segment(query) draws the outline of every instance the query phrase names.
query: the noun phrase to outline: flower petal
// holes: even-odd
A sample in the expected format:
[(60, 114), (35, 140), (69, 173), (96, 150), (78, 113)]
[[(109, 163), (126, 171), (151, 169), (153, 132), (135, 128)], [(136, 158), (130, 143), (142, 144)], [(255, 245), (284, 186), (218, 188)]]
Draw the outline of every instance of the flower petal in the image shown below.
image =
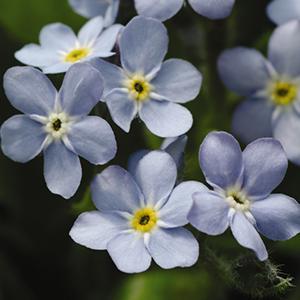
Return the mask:
[(219, 74), (224, 84), (231, 90), (241, 95), (248, 96), (258, 91), (266, 88), (266, 85), (270, 78), (270, 69), (271, 67), (267, 60), (257, 50), (243, 47), (239, 47), (226, 50), (220, 55), (218, 62), (218, 68)]
[(225, 190), (241, 183), (243, 174), (243, 166), (242, 153), (239, 144), (233, 136), (225, 132), (211, 132), (206, 137), (200, 147), (199, 156), (200, 165), (207, 182), (212, 186)]
[(86, 159), (90, 162), (94, 164), (104, 164), (111, 160), (115, 156), (117, 149), (116, 141), (112, 130), (109, 124), (103, 119), (99, 117), (93, 116), (88, 116), (79, 121), (72, 125), (71, 132), (67, 135), (76, 153)]
[(281, 194), (274, 194), (269, 196), (265, 199), (253, 202), (251, 206), (251, 211), (256, 221), (257, 230), (270, 239), (275, 240), (286, 240), (291, 238), (296, 235), (300, 232), (300, 206), (298, 202), (294, 199), (285, 195)]
[(193, 202), (192, 195), (196, 192), (203, 192), (208, 191), (207, 187), (199, 182), (193, 181), (187, 181), (181, 183), (177, 186), (175, 188), (172, 192), (169, 198), (163, 207), (159, 210), (159, 217), (163, 222), (165, 224), (164, 227), (177, 227), (186, 225), (188, 223), (187, 216), (192, 206)]
[(20, 162), (26, 162), (32, 159), (40, 153), (45, 143), (46, 138), (46, 134), (42, 127), (42, 125), (32, 120), (28, 116), (20, 115), (16, 115), (7, 120), (1, 127), (1, 132), (2, 150), (4, 154), (12, 159), (12, 160)]
[(66, 147), (63, 143), (59, 141), (55, 141), (47, 147), (44, 151), (44, 175), (46, 183), (48, 188), (52, 193), (60, 195), (67, 199), (73, 196), (76, 192), (80, 184), (82, 175), (82, 171), (80, 163), (78, 156), (66, 148)]
[(224, 199), (218, 193), (208, 191), (208, 192), (202, 191), (204, 192), (198, 192), (193, 194), (194, 203), (188, 215), (188, 219), (191, 224), (200, 231), (210, 235), (217, 235), (221, 234), (226, 231), (229, 225), (229, 219), (228, 215), (229, 211), (229, 206)]
[(118, 166), (110, 166), (96, 176), (91, 185), (92, 198), (95, 205), (99, 210), (104, 212), (111, 211), (122, 211), (131, 213), (139, 207), (144, 200), (144, 198), (138, 186), (132, 177), (127, 171), (122, 168)]
[(233, 6), (235, 2), (235, 0), (189, 0), (189, 2), (193, 9), (198, 13), (211, 19), (220, 19), (225, 18), (230, 15)]
[(115, 213), (103, 213), (96, 211), (89, 211), (81, 214), (77, 219), (74, 224), (69, 233), (71, 237), (75, 242), (79, 244), (87, 247), (91, 249), (100, 250), (105, 250), (109, 241), (121, 232), (128, 229), (128, 221), (119, 215)]
[(153, 91), (164, 99), (174, 102), (183, 103), (187, 102), (196, 98), (199, 94), (202, 81), (202, 76), (198, 70), (190, 63), (180, 59), (169, 59), (163, 63), (161, 68), (154, 79), (151, 83), (154, 87), (156, 91)]
[(158, 70), (167, 52), (168, 44), (168, 37), (166, 27), (160, 22), (150, 18), (138, 17), (134, 17), (123, 30), (120, 40), (120, 48), (122, 65), (127, 72), (132, 73), (142, 73), (145, 75)]
[(117, 236), (110, 241), (107, 246), (107, 249), (112, 259), (120, 271), (128, 273), (137, 273), (145, 271), (150, 267), (151, 261), (151, 257), (148, 251), (145, 246), (144, 241), (142, 236), (134, 233), (122, 233)]
[(88, 63), (79, 63), (72, 66), (68, 71), (65, 76), (59, 95), (61, 101), (61, 105), (63, 110), (68, 113), (72, 116), (77, 115), (87, 115), (93, 108), (102, 97), (103, 89), (103, 79), (99, 71), (94, 68)]
[(151, 152), (150, 150), (142, 149), (143, 150), (139, 150), (130, 155), (130, 156), (128, 160), (128, 170), (134, 177), (138, 163), (144, 156), (150, 152)]
[(155, 262), (161, 267), (165, 269), (169, 269), (177, 267), (187, 267), (191, 266), (195, 264), (198, 258), (199, 254), (199, 246), (197, 241), (192, 234), (187, 230), (183, 228), (165, 229), (160, 228), (151, 233), (148, 245), (148, 249)]
[(243, 152), (244, 176), (243, 188), (249, 197), (262, 199), (267, 196), (280, 184), (284, 177), (288, 166), (288, 160), (281, 144), (276, 140), (272, 138), (263, 138), (255, 141), (248, 145)]
[(63, 61), (52, 65), (41, 67), (43, 73), (48, 74), (55, 74), (64, 73), (74, 64), (67, 62), (63, 62)]
[(170, 155), (165, 152), (161, 151), (152, 151), (147, 154), (139, 161), (135, 174), (136, 181), (142, 191), (145, 198), (146, 204), (152, 205), (156, 205), (158, 210), (166, 201), (166, 199), (170, 194), (174, 186), (176, 181), (177, 173), (176, 165), (174, 161)]
[(79, 42), (83, 45), (93, 45), (99, 36), (103, 29), (104, 24), (104, 20), (102, 16), (97, 16), (87, 22), (80, 30), (78, 34), (78, 38)]
[(31, 67), (12, 67), (4, 74), (4, 89), (7, 97), (12, 105), (17, 109), (27, 114), (48, 115), (53, 110), (55, 101), (57, 94), (56, 90), (49, 79), (40, 71)]
[(166, 101), (149, 100), (143, 104), (139, 113), (140, 118), (144, 121), (149, 130), (156, 135), (162, 137), (175, 137), (183, 134), (187, 132), (191, 127), (193, 123), (193, 119), (191, 114), (189, 110), (182, 106), (178, 104)]
[(249, 249), (253, 250), (256, 254), (259, 260), (263, 261), (267, 259), (268, 255), (266, 248), (261, 238), (258, 233), (253, 226), (242, 212), (236, 212), (233, 216), (231, 222), (231, 230), (235, 238), (240, 245)]
[(263, 98), (250, 98), (238, 105), (238, 106), (234, 113), (232, 120), (232, 131), (234, 135), (242, 139), (244, 143), (248, 144), (258, 138), (267, 137), (272, 137), (272, 128), (271, 124), (272, 114), (274, 110), (274, 106), (270, 102)]
[(157, 19), (161, 21), (165, 21), (173, 16), (180, 10), (183, 5), (183, 0), (156, 0), (152, 1), (146, 0), (135, 0), (135, 6), (138, 13), (140, 15), (147, 17), (151, 17)]

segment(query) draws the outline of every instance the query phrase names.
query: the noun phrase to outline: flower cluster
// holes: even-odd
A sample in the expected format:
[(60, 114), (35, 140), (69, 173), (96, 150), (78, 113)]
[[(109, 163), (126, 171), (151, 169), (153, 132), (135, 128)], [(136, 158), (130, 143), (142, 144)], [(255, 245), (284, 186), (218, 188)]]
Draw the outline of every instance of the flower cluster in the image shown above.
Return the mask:
[[(43, 152), (44, 158), (44, 175), (48, 190), (67, 199), (75, 194), (81, 182), (82, 172), (79, 156), (96, 165), (104, 165), (115, 157), (117, 150), (116, 138), (108, 122), (99, 116), (87, 116), (98, 105), (106, 105), (113, 121), (125, 132), (129, 132), (134, 119), (139, 118), (154, 135), (165, 138), (159, 150), (138, 150), (128, 159), (128, 171), (117, 165), (107, 166), (91, 183), (92, 200), (97, 210), (81, 213), (70, 231), (71, 238), (77, 243), (92, 249), (107, 250), (119, 270), (129, 273), (143, 272), (149, 268), (152, 258), (161, 268), (188, 267), (196, 263), (199, 255), (199, 244), (191, 232), (184, 227), (189, 223), (204, 234), (217, 235), (224, 233), (229, 226), (238, 244), (254, 251), (259, 260), (266, 261), (268, 253), (259, 233), (272, 240), (288, 240), (300, 232), (300, 205), (296, 200), (283, 194), (271, 194), (284, 178), (288, 165), (288, 159), (300, 165), (300, 46), (300, 21), (294, 19), (276, 29), (270, 39), (268, 61), (257, 50), (241, 47), (227, 50), (219, 57), (218, 66), (221, 79), (230, 89), (247, 98), (237, 109), (233, 117), (233, 132), (249, 145), (242, 151), (238, 142), (230, 133), (215, 131), (208, 134), (200, 146), (199, 155), (200, 167), (210, 188), (197, 181), (181, 181), (179, 174), (184, 168), (184, 153), (187, 141), (187, 133), (193, 125), (192, 113), (182, 105), (197, 98), (202, 84), (202, 74), (190, 63), (181, 59), (164, 59), (168, 51), (169, 37), (163, 21), (175, 15), (183, 5), (183, 0), (166, 1), (160, 0), (134, 0), (139, 16), (135, 17), (125, 26), (114, 24), (120, 5), (120, 0), (69, 0), (71, 6), (80, 14), (91, 19), (82, 27), (77, 37), (69, 26), (58, 23), (45, 26), (40, 33), (40, 45), (30, 44), (15, 53), (15, 57), (21, 62), (31, 66), (13, 67), (4, 75), (4, 88), (7, 98), (15, 108), (23, 113), (10, 118), (1, 126), (1, 144), (3, 153), (14, 161), (25, 163)], [(198, 13), (212, 19), (224, 18), (229, 15), (235, 1), (189, 0), (190, 5)], [(66, 73), (60, 91), (56, 90), (45, 73)], [(268, 7), (271, 18), (283, 20), (291, 18), (275, 15), (283, 2), (276, 0)]]

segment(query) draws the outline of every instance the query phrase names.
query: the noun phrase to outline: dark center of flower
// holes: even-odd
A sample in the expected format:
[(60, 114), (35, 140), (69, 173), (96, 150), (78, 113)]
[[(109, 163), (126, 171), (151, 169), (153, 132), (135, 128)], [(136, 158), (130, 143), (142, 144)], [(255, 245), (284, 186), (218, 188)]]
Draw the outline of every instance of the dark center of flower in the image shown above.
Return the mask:
[(150, 220), (150, 216), (148, 215), (144, 215), (142, 216), (141, 217), (139, 223), (141, 225), (147, 225), (148, 224)]
[(239, 203), (240, 204), (244, 204), (244, 201), (237, 195), (231, 195), (235, 202)]
[(285, 88), (281, 88), (276, 91), (278, 96), (280, 97), (284, 97), (288, 95), (289, 91), (289, 89)]
[(61, 128), (62, 123), (60, 119), (56, 119), (56, 120), (52, 122), (52, 126), (55, 131), (59, 131)]
[(144, 91), (144, 87), (143, 86), (140, 82), (136, 82), (134, 85), (134, 88), (136, 92), (141, 93)]

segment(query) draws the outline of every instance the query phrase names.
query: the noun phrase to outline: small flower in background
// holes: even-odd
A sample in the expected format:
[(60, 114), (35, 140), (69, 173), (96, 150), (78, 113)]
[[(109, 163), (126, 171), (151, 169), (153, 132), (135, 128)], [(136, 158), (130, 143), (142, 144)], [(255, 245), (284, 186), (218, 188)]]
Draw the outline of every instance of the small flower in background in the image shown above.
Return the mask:
[(202, 184), (193, 181), (183, 182), (174, 188), (177, 175), (176, 164), (170, 155), (161, 151), (152, 151), (144, 156), (138, 163), (134, 177), (125, 170), (117, 166), (110, 166), (95, 178), (92, 184), (92, 200), (99, 211), (86, 212), (80, 215), (70, 231), (70, 235), (74, 241), (89, 248), (99, 250), (107, 250), (119, 270), (129, 273), (143, 272), (149, 268), (152, 257), (157, 264), (163, 268), (186, 267), (193, 265), (197, 260), (199, 252), (198, 243), (191, 233), (182, 227), (188, 223), (187, 214), (192, 204), (192, 193), (205, 188)]
[(267, 12), (268, 16), (272, 21), (278, 25), (281, 25), (289, 21), (297, 19), (300, 19), (300, 1), (298, 0), (273, 0), (267, 7)]
[(119, 32), (122, 27), (121, 25), (116, 24), (104, 30), (104, 19), (100, 16), (92, 19), (85, 24), (78, 33), (78, 38), (76, 36), (71, 28), (61, 23), (55, 23), (47, 25), (41, 30), (39, 38), (41, 45), (31, 44), (25, 46), (20, 50), (15, 53), (16, 59), (25, 64), (40, 68), (45, 73), (59, 73), (66, 72), (70, 66), (76, 63), (86, 61), (92, 58), (97, 57), (107, 58), (115, 54), (112, 51), (117, 39)]
[(69, 199), (76, 191), (81, 181), (82, 173), (79, 155), (94, 164), (105, 164), (115, 156), (116, 150), (116, 142), (112, 129), (106, 121), (99, 117), (87, 115), (98, 102), (103, 90), (103, 81), (99, 72), (88, 64), (83, 63), (75, 65), (67, 72), (61, 89), (58, 93), (47, 77), (38, 70), (31, 67), (15, 67), (8, 70), (4, 77), (4, 90), (9, 100), (14, 107), (24, 113), (24, 115), (16, 115), (7, 120), (1, 127), (1, 145), (4, 154), (15, 161), (24, 163), (29, 161), (43, 151), (44, 157), (44, 175), (49, 191)]
[(170, 59), (163, 62), (168, 46), (168, 37), (166, 27), (160, 22), (151, 18), (135, 17), (123, 30), (119, 41), (122, 68), (99, 59), (94, 59), (89, 62), (103, 74), (105, 82), (103, 100), (107, 105), (114, 122), (125, 131), (129, 132), (132, 120), (137, 116), (143, 121), (151, 132), (160, 137), (175, 137), (184, 134), (191, 128), (193, 121), (191, 113), (178, 103), (185, 103), (197, 97), (199, 93), (202, 80), (202, 76), (196, 68), (186, 61), (178, 59)]
[(286, 152), (289, 159), (296, 164), (300, 165), (300, 138), (298, 134), (300, 127), (300, 50), (300, 21), (291, 21), (277, 28), (272, 35), (269, 43), (268, 60), (265, 59), (260, 53), (253, 49), (244, 48), (240, 47), (224, 51), (220, 57), (218, 63), (218, 67), (220, 75), (225, 85), (230, 89), (243, 96), (247, 96), (247, 100), (240, 104), (233, 115), (232, 126), (233, 133), (247, 143), (261, 137), (268, 137), (273, 136), (281, 142)]
[(243, 152), (234, 137), (224, 132), (211, 132), (205, 139), (200, 147), (199, 158), (201, 168), (208, 183), (212, 186), (214, 190), (202, 190), (193, 194), (194, 202), (187, 219), (199, 230), (210, 235), (220, 235), (230, 226), (232, 233), (239, 244), (254, 251), (259, 259), (263, 261), (269, 257), (264, 244), (258, 232), (272, 240), (287, 240), (300, 232), (300, 205), (294, 199), (282, 194), (270, 194), (282, 181), (286, 172), (288, 163), (285, 153), (279, 142), (271, 138), (258, 139), (247, 146)]
[(112, 25), (115, 21), (118, 13), (119, 8), (120, 0), (69, 0), (69, 3), (75, 12), (82, 16), (87, 18), (91, 18), (95, 17), (99, 15), (103, 17), (104, 21), (105, 27)]

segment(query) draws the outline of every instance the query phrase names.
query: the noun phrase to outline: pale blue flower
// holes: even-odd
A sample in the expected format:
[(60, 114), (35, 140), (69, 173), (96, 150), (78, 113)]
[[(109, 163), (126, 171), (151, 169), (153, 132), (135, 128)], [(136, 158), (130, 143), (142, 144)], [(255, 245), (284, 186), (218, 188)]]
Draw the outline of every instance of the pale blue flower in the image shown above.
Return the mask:
[(233, 133), (247, 143), (261, 137), (273, 136), (281, 142), (290, 160), (296, 164), (300, 164), (300, 136), (298, 136), (298, 128), (300, 128), (299, 106), (300, 102), (300, 21), (291, 21), (277, 28), (272, 35), (269, 42), (268, 60), (263, 57), (259, 52), (253, 49), (239, 47), (225, 51), (220, 57), (218, 63), (219, 72), (223, 81), (228, 88), (247, 98), (247, 100), (240, 104), (233, 115), (232, 126)]
[(269, 17), (272, 21), (278, 25), (280, 25), (292, 20), (299, 19), (300, 19), (300, 1), (298, 0), (272, 0), (267, 7), (267, 13)]
[(197, 261), (199, 250), (197, 241), (190, 232), (182, 227), (188, 223), (187, 214), (192, 204), (192, 193), (205, 188), (202, 184), (193, 181), (183, 182), (174, 188), (177, 175), (176, 164), (170, 155), (161, 151), (152, 151), (144, 156), (138, 163), (134, 177), (125, 170), (118, 166), (111, 166), (106, 169), (94, 179), (91, 189), (93, 202), (99, 211), (86, 212), (80, 215), (70, 231), (70, 235), (74, 241), (89, 248), (99, 250), (107, 250), (119, 270), (129, 273), (143, 272), (148, 269), (151, 263), (151, 257), (161, 267), (167, 269), (178, 267), (187, 267), (192, 265)]
[(272, 138), (263, 138), (250, 143), (242, 153), (238, 143), (232, 135), (224, 132), (211, 132), (205, 139), (200, 147), (199, 156), (200, 165), (207, 182), (212, 186), (213, 190), (200, 191), (193, 194), (194, 203), (188, 216), (188, 220), (199, 230), (210, 235), (220, 235), (230, 226), (233, 235), (239, 244), (254, 251), (261, 261), (268, 259), (268, 254), (264, 244), (258, 232), (272, 240), (287, 240), (299, 233), (300, 229), (300, 204), (292, 198), (282, 194), (270, 194), (281, 183), (287, 170), (288, 163), (285, 152), (279, 142)]
[(99, 117), (87, 115), (97, 103), (103, 92), (103, 81), (99, 72), (88, 64), (82, 63), (72, 66), (66, 74), (61, 90), (58, 93), (48, 78), (38, 70), (31, 67), (15, 67), (8, 70), (4, 77), (4, 90), (11, 104), (17, 109), (24, 113), (24, 115), (16, 115), (7, 120), (1, 127), (1, 144), (3, 153), (14, 161), (25, 163), (36, 157), (42, 151), (44, 155), (44, 175), (49, 191), (69, 199), (76, 191), (81, 181), (82, 173), (79, 155), (94, 164), (104, 164), (113, 158), (116, 152), (116, 142), (112, 129), (106, 121)]
[(40, 45), (33, 44), (29, 44), (25, 46), (20, 50), (15, 53), (16, 59), (25, 64), (40, 68), (45, 73), (59, 73), (66, 72), (72, 64), (83, 62), (96, 57), (106, 58), (115, 54), (112, 51), (117, 39), (117, 37), (122, 26), (117, 24), (110, 27), (104, 30), (104, 19), (100, 16), (92, 19), (84, 25), (76, 36), (72, 29), (64, 24), (58, 23), (49, 24), (42, 29), (39, 37)]
[(186, 61), (178, 59), (170, 59), (163, 62), (168, 46), (168, 37), (166, 28), (162, 23), (151, 18), (136, 17), (123, 29), (119, 43), (122, 68), (99, 59), (95, 59), (90, 62), (93, 66), (100, 70), (104, 77), (105, 85), (103, 100), (107, 105), (114, 122), (125, 131), (129, 132), (132, 120), (137, 116), (143, 121), (151, 132), (162, 137), (174, 137), (184, 134), (191, 128), (193, 120), (190, 111), (177, 103), (185, 103), (196, 98), (199, 93), (202, 80), (202, 76), (196, 68)]

